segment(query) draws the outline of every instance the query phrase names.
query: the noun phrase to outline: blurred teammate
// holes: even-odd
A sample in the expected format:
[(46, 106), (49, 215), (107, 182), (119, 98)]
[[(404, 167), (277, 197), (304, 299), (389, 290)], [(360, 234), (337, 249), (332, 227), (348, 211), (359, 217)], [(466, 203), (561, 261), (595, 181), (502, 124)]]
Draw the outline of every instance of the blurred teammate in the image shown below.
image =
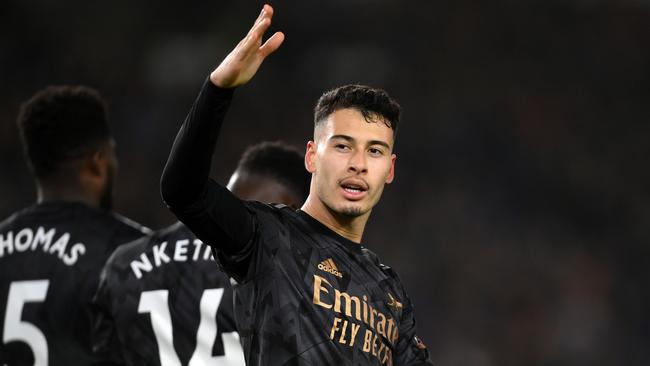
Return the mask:
[[(95, 330), (94, 348), (116, 364), (161, 366), (182, 365), (244, 365), (244, 357), (235, 326), (232, 294), (229, 278), (217, 269), (209, 247), (196, 238), (183, 224), (177, 223), (151, 236), (120, 247), (108, 262), (100, 284), (96, 302), (100, 311)], [(298, 150), (286, 147), (279, 143), (264, 143), (248, 148), (231, 178), (228, 187), (238, 198), (281, 203), (297, 208), (306, 200), (309, 187), (309, 176), (303, 167), (303, 156)]]
[(89, 340), (90, 331), (89, 306), (98, 284), (101, 267), (117, 246), (143, 236), (146, 229), (110, 211), (112, 196), (112, 184), (117, 168), (114, 144), (109, 129), (105, 102), (95, 90), (80, 86), (60, 86), (43, 89), (23, 105), (17, 121), (28, 162), (35, 177), (37, 189), (37, 203), (14, 214), (0, 224), (0, 365), (83, 365), (94, 361)]
[(385, 185), (393, 180), (395, 156), (392, 152), (400, 111), (399, 105), (383, 91), (363, 86), (347, 85), (324, 94), (316, 105), (314, 139), (307, 144), (305, 166), (312, 175), (309, 197), (300, 210), (239, 200), (225, 188), (207, 180), (212, 152), (234, 88), (249, 81), (265, 58), (282, 44), (284, 34), (277, 32), (262, 45), (263, 34), (270, 25), (273, 9), (267, 4), (248, 34), (210, 75), (179, 132), (163, 175), (161, 185), (163, 197), (170, 208), (198, 237), (215, 248), (218, 260), (227, 273), (241, 284), (235, 288), (235, 313), (247, 363), (251, 365), (404, 365), (429, 364), (426, 348), (416, 336), (413, 307), (400, 280), (391, 268), (381, 264), (377, 256), (361, 245), (363, 231), (372, 209), (379, 199)]

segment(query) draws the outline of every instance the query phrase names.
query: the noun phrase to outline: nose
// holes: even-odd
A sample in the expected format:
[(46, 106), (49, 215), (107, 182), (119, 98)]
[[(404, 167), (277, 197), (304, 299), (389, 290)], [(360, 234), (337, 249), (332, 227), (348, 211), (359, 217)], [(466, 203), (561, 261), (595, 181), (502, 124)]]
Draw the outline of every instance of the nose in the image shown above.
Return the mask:
[(348, 167), (348, 171), (359, 174), (367, 172), (367, 162), (365, 153), (361, 150), (356, 150), (350, 157)]

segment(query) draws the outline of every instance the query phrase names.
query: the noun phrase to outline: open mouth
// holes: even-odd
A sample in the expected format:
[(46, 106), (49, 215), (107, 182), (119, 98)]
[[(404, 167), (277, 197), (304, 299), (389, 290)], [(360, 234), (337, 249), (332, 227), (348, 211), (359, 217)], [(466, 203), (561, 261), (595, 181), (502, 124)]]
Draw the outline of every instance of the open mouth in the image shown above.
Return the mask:
[(341, 187), (346, 191), (352, 193), (360, 193), (365, 191), (363, 189), (344, 185), (344, 186)]
[(359, 199), (363, 197), (368, 188), (367, 183), (360, 181), (346, 180), (348, 181), (343, 181), (340, 185), (344, 192), (345, 198), (354, 199)]

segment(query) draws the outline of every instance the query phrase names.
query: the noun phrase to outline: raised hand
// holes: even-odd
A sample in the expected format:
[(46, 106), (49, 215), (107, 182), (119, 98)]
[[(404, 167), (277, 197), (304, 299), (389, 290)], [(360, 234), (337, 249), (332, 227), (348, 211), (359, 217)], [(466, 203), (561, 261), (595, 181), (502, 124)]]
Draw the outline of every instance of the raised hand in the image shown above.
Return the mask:
[(264, 34), (270, 25), (273, 14), (273, 8), (269, 5), (264, 5), (263, 9), (248, 33), (226, 57), (214, 71), (210, 75), (210, 79), (213, 84), (222, 88), (232, 88), (247, 83), (255, 74), (265, 58), (279, 48), (284, 40), (284, 34), (281, 32), (276, 32), (262, 45), (262, 41)]

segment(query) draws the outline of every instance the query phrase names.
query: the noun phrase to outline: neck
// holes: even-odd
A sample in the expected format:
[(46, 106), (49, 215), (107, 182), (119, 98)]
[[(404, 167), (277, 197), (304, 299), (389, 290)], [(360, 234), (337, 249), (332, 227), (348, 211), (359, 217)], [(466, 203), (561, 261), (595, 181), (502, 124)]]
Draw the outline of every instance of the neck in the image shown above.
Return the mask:
[(65, 184), (57, 183), (47, 183), (37, 182), (37, 203), (56, 202), (78, 202), (86, 204), (93, 207), (100, 207), (100, 200), (93, 194), (88, 189), (84, 189), (81, 184), (73, 184), (69, 183)]
[(370, 211), (359, 216), (354, 216), (342, 215), (332, 210), (328, 207), (319, 199), (310, 194), (301, 209), (312, 217), (320, 222), (336, 233), (355, 243), (361, 243), (362, 236), (367, 222), (370, 215)]

